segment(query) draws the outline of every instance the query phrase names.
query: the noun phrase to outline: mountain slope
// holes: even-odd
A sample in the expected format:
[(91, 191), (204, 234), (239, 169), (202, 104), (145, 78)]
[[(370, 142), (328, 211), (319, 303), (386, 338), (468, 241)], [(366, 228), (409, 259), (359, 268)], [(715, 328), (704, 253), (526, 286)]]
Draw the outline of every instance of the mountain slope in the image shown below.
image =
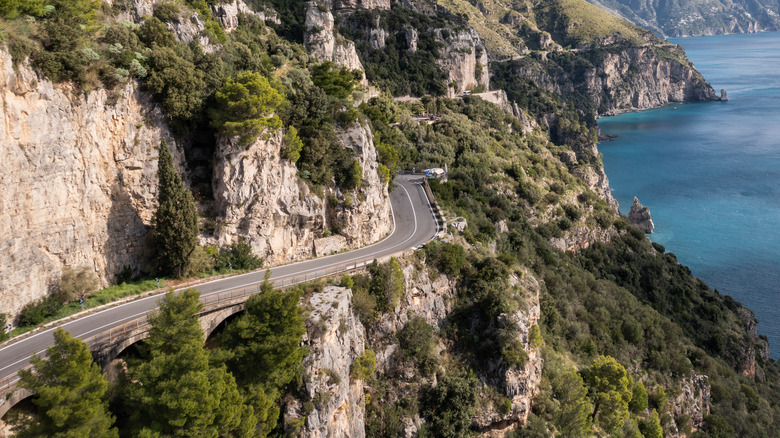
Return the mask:
[(674, 0), (670, 1), (656, 0), (588, 0), (593, 4), (664, 36), (676, 37), (773, 31), (780, 29), (780, 3), (776, 0)]

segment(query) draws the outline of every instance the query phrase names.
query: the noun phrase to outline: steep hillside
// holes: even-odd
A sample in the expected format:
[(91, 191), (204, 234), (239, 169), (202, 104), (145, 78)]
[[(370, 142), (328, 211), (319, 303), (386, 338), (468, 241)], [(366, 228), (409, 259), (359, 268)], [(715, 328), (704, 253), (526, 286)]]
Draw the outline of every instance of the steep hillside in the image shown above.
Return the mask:
[[(105, 285), (120, 277), (161, 275), (158, 247), (146, 239), (156, 226), (159, 146), (172, 150), (176, 168), (197, 200), (200, 245), (184, 256), (189, 275), (205, 275), (310, 257), (316, 240), (325, 237), (346, 249), (380, 239), (390, 228), (388, 196), (392, 175), (403, 169), (447, 168), (446, 178), (427, 181), (444, 216), (440, 236), (423, 247), (371, 265), (361, 272), (276, 292), (266, 281), (241, 314), (230, 318), (207, 338), (194, 321), (199, 305), (194, 292), (167, 295), (148, 341), (123, 352), (111, 392), (94, 396), (105, 404), (104, 424), (121, 437), (155, 435), (349, 437), (587, 436), (654, 437), (777, 436), (776, 418), (780, 418), (780, 367), (768, 357), (767, 339), (756, 336), (756, 321), (749, 309), (711, 289), (618, 213), (599, 157), (597, 115), (717, 97), (680, 49), (581, 0), (468, 2), (459, 0), (208, 1), (204, 0), (22, 0), (0, 7), (2, 119), (0, 150), (11, 161), (0, 170), (4, 254), (0, 258), (0, 306), (32, 326), (75, 298), (61, 294), (64, 267), (86, 265)], [(4, 418), (21, 429), (48, 420), (49, 410), (20, 407)], [(32, 405), (47, 403), (43, 393)]]
[(593, 4), (664, 36), (676, 37), (774, 31), (780, 29), (780, 4), (775, 0), (741, 1), (737, 0), (659, 1), (655, 0), (637, 1), (615, 0), (588, 0)]

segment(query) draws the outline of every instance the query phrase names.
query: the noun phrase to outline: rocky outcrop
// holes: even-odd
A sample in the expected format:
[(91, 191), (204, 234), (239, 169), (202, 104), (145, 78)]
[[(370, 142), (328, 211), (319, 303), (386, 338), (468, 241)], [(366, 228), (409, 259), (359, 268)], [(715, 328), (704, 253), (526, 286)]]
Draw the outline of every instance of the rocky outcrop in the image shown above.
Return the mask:
[(250, 15), (254, 15), (264, 21), (270, 21), (278, 24), (280, 21), (274, 12), (264, 11), (257, 12), (253, 10), (242, 0), (234, 0), (227, 2), (210, 6), (214, 17), (228, 34), (238, 27), (239, 21), (238, 17), (241, 13)]
[(327, 229), (336, 230), (347, 239), (347, 247), (352, 248), (379, 240), (392, 229), (389, 199), (386, 188), (380, 181), (377, 171), (377, 155), (370, 130), (367, 125), (357, 124), (339, 134), (342, 143), (353, 150), (363, 168), (363, 186), (349, 194), (330, 192), (335, 196), (349, 196), (353, 205), (328, 205), (327, 200), (311, 192), (308, 186), (298, 178), (296, 165), (280, 156), (283, 132), (279, 130), (266, 139), (261, 138), (247, 148), (238, 146), (234, 140), (220, 139), (215, 154), (213, 187), (218, 215), (214, 238), (206, 238), (203, 243), (226, 245), (241, 237), (245, 238), (257, 255), (265, 258), (267, 263), (275, 264), (308, 258), (313, 255), (313, 242)]
[[(708, 376), (697, 374), (691, 371), (691, 375), (680, 380), (680, 391), (669, 397), (667, 401), (675, 418), (688, 417), (688, 423), (693, 433), (699, 430), (704, 424), (704, 418), (710, 414), (710, 386)], [(686, 436), (681, 431), (677, 431), (677, 424), (673, 421), (666, 426), (671, 430), (667, 430), (665, 436), (678, 437)]]
[(475, 423), (480, 430), (489, 431), (498, 429), (505, 430), (515, 427), (519, 424), (524, 424), (530, 412), (532, 399), (538, 392), (538, 386), (541, 381), (543, 363), (540, 350), (530, 344), (530, 332), (532, 327), (537, 324), (540, 318), (540, 286), (529, 270), (525, 270), (518, 276), (513, 275), (510, 279), (511, 286), (522, 293), (526, 298), (527, 305), (510, 315), (502, 315), (503, 321), (516, 327), (519, 338), (528, 358), (524, 366), (520, 368), (507, 366), (503, 361), (488, 363), (489, 370), (486, 374), (478, 376), (483, 382), (499, 389), (511, 402), (511, 407), (505, 414), (495, 407), (484, 409), (475, 416)]
[(132, 83), (119, 90), (115, 103), (111, 103), (108, 91), (100, 89), (86, 94), (75, 94), (68, 88), (40, 78), (25, 64), (14, 70), (10, 54), (0, 49), (0, 94), (3, 104), (0, 108), (0, 152), (4, 158), (0, 173), (0, 273), (0, 309), (13, 316), (27, 303), (46, 294), (59, 277), (64, 266), (89, 266), (99, 277), (103, 285), (109, 284), (125, 266), (137, 271), (143, 269), (145, 241), (157, 201), (157, 149), (162, 138), (166, 138), (181, 174), (184, 170), (183, 155), (174, 141), (159, 109)]
[(628, 221), (642, 230), (644, 233), (649, 234), (653, 232), (654, 228), (654, 224), (651, 218), (651, 215), (648, 207), (643, 206), (635, 196), (628, 217)]
[[(331, 61), (336, 65), (351, 70), (358, 70), (363, 71), (363, 67), (356, 52), (354, 43), (345, 39), (334, 30), (334, 17), (327, 4), (311, 1), (307, 9), (305, 22), (306, 30), (304, 34), (304, 44), (308, 52), (320, 62)], [(365, 84), (365, 74), (362, 80)]]
[(657, 40), (647, 34), (647, 42), (640, 44), (621, 40), (613, 37), (578, 48), (576, 52), (588, 58), (588, 63), (581, 63), (574, 68), (567, 67), (572, 55), (568, 53), (550, 54), (545, 62), (526, 58), (510, 62), (513, 74), (531, 81), (538, 86), (555, 94), (584, 97), (591, 103), (594, 111), (601, 115), (614, 115), (622, 112), (661, 107), (672, 102), (710, 101), (718, 100), (713, 89), (692, 66), (679, 46)]
[(360, 9), (368, 9), (389, 10), (391, 6), (390, 0), (332, 0), (332, 4), (331, 8), (335, 11), (351, 10), (352, 11)]
[(442, 42), (438, 62), (448, 77), (448, 84), (457, 83), (457, 88), (449, 87), (448, 93), (453, 96), (465, 91), (469, 91), (479, 87), (486, 92), (489, 88), (488, 54), (484, 44), (475, 30), (469, 28), (464, 30), (454, 31), (450, 29), (438, 29), (434, 31), (437, 39)]
[(353, 312), (351, 303), (352, 295), (351, 290), (339, 287), (328, 286), (321, 292), (314, 294), (304, 306), (310, 309), (308, 319), (311, 327), (318, 327), (316, 333), (310, 329), (303, 342), (308, 348), (308, 354), (304, 359), (304, 378), (300, 399), (288, 403), (285, 414), (286, 425), (305, 417), (305, 422), (296, 435), (301, 438), (365, 438), (365, 399), (362, 380), (350, 379), (350, 368), (354, 360), (365, 351), (365, 330)]

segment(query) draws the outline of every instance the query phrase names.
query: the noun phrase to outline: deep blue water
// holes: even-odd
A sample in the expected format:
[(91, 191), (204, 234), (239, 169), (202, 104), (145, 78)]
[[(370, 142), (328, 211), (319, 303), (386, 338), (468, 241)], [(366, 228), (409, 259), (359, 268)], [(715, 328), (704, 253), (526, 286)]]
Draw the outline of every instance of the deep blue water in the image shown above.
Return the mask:
[(780, 32), (758, 34), (671, 39), (673, 43), (681, 44), (697, 68), (719, 93), (721, 88), (727, 89), (730, 101), (693, 104), (678, 104), (664, 108), (600, 119), (602, 132), (619, 135), (615, 141), (601, 143), (599, 147), (615, 198), (620, 202), (620, 211), (627, 214), (634, 196), (649, 207), (656, 227), (651, 238), (676, 254), (680, 262), (689, 266), (697, 277), (752, 309), (759, 320), (759, 332), (768, 335), (772, 358), (780, 358)]

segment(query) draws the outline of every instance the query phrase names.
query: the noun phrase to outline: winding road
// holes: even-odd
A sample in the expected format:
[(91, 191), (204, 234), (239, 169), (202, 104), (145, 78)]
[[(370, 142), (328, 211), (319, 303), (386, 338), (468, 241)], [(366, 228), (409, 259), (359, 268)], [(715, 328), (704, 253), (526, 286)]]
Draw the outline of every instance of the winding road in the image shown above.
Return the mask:
[[(393, 231), (388, 237), (372, 245), (348, 252), (271, 268), (271, 281), (278, 285), (313, 279), (339, 270), (351, 265), (356, 265), (416, 247), (431, 240), (438, 231), (438, 225), (422, 186), (423, 177), (419, 175), (398, 175), (395, 180), (397, 187), (390, 195), (394, 222)], [(15, 375), (18, 370), (27, 366), (33, 353), (41, 354), (53, 341), (53, 331), (58, 327), (62, 327), (78, 338), (85, 339), (143, 316), (150, 311), (156, 308), (160, 295), (153, 295), (84, 315), (84, 316), (44, 330), (0, 348), (0, 380)], [(261, 270), (213, 281), (194, 286), (201, 294), (202, 299), (215, 294), (260, 284), (264, 281), (265, 270)]]

